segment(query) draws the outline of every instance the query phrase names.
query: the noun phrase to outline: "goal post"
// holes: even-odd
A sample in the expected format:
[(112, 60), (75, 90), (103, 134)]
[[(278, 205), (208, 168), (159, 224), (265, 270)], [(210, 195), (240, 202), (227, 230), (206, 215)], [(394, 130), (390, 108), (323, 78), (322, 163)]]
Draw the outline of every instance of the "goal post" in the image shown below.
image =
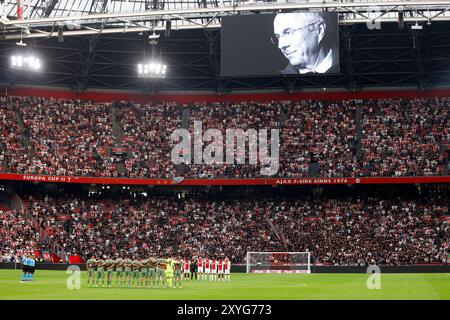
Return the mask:
[(249, 273), (311, 273), (310, 252), (247, 252), (246, 261), (246, 272)]

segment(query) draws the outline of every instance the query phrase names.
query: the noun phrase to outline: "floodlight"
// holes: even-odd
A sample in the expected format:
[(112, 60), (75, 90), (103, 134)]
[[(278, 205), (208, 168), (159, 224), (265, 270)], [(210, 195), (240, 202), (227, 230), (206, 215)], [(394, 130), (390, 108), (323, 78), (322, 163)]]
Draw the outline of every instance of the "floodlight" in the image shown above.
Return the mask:
[(22, 41), (22, 40), (21, 38), (20, 42), (16, 42), (16, 45), (21, 46), (27, 46), (27, 44)]
[(414, 26), (413, 24), (411, 27), (411, 29), (416, 30), (422, 30), (422, 26), (418, 24), (417, 20)]
[(160, 62), (151, 61), (147, 63), (139, 63), (138, 66), (138, 75), (139, 77), (148, 78), (164, 78), (166, 73), (167, 66), (160, 63)]
[(158, 34), (157, 34), (154, 32), (153, 34), (149, 35), (149, 37), (147, 38), (152, 39), (157, 39), (161, 36)]
[(42, 65), (40, 59), (33, 56), (12, 55), (14, 56), (11, 56), (11, 62), (10, 66), (14, 69), (18, 69), (34, 71), (41, 69)]

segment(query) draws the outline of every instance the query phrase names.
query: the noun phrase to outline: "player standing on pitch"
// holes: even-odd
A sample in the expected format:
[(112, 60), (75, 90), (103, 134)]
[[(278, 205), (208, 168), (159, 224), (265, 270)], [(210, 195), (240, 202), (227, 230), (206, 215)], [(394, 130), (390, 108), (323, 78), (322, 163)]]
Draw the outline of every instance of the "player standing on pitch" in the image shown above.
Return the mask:
[(128, 287), (132, 286), (131, 285), (132, 271), (132, 265), (133, 261), (131, 260), (129, 256), (125, 259), (124, 263), (125, 275), (125, 281), (124, 285), (125, 287), (128, 283)]
[(167, 283), (169, 288), (174, 288), (173, 282), (174, 272), (175, 260), (172, 258), (168, 258), (166, 261), (166, 273)]
[(123, 284), (123, 280), (124, 274), (123, 270), (124, 266), (124, 260), (120, 257), (115, 260), (116, 272), (116, 287), (118, 287), (119, 283), (119, 278), (120, 280), (120, 285), (122, 288)]
[(186, 260), (181, 260), (179, 261), (184, 262), (184, 279), (189, 279), (190, 275), (190, 267), (191, 263), (189, 259), (184, 259)]
[(157, 277), (156, 273), (157, 263), (158, 262), (156, 258), (150, 257), (149, 260), (149, 285), (153, 285), (153, 287), (156, 287), (156, 283)]
[(94, 287), (95, 279), (95, 274), (96, 260), (94, 255), (93, 254), (91, 258), (87, 260), (86, 265), (87, 272), (88, 278), (87, 283), (88, 287), (89, 287), (91, 283)]
[(29, 275), (29, 280), (32, 281), (34, 280), (35, 266), (36, 263), (34, 254), (31, 254), (29, 257), (29, 268), (30, 266)]
[(211, 280), (210, 274), (211, 272), (211, 260), (209, 258), (205, 258), (205, 279), (207, 279)]
[(28, 259), (26, 255), (24, 253), (22, 256), (22, 262), (21, 260), (22, 266), (22, 271), (21, 282), (27, 281), (28, 269)]
[(157, 260), (157, 267), (156, 271), (157, 275), (157, 286), (159, 287), (160, 282), (162, 283), (162, 287), (165, 288), (165, 275), (166, 259), (162, 258)]
[(217, 260), (218, 259), (214, 258), (211, 263), (211, 281), (216, 281), (217, 279)]
[(140, 276), (138, 284), (138, 288), (142, 286), (143, 287), (145, 287), (147, 283), (148, 270), (147, 263), (148, 262), (147, 259), (143, 259), (141, 260), (140, 261)]
[(178, 260), (175, 260), (174, 275), (174, 287), (176, 287), (178, 282), (179, 288), (182, 288), (182, 277), (183, 279), (182, 273), (183, 261), (180, 257)]
[(230, 282), (231, 263), (231, 262), (228, 258), (227, 256), (225, 259), (225, 266), (224, 271), (225, 281)]
[(223, 281), (224, 271), (224, 261), (225, 260), (221, 259), (220, 260), (219, 259), (217, 263), (218, 265), (218, 282)]
[(108, 257), (105, 263), (106, 272), (107, 276), (107, 283), (108, 287), (112, 287), (112, 278), (114, 270), (115, 265), (115, 261), (110, 257)]
[(100, 258), (97, 262), (96, 264), (97, 268), (97, 277), (95, 287), (98, 287), (99, 281), (101, 277), (102, 282), (102, 286), (105, 287), (105, 282), (104, 284), (105, 276), (104, 269), (106, 264), (105, 260), (102, 258)]
[(134, 287), (136, 282), (138, 283), (139, 281), (140, 265), (140, 261), (135, 257), (133, 257), (132, 266), (132, 287)]
[(200, 256), (198, 259), (198, 272), (199, 280), (205, 280), (204, 277), (204, 262), (202, 258)]

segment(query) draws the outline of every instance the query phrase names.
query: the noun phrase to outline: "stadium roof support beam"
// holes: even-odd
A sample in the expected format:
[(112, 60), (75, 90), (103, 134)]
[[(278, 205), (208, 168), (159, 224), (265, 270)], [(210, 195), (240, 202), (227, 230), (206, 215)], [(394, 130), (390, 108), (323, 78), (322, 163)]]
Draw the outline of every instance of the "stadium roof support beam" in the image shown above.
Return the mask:
[(74, 73), (74, 77), (76, 81), (78, 91), (82, 92), (86, 90), (89, 79), (89, 74), (93, 66), (95, 58), (97, 53), (96, 48), (99, 36), (97, 34), (86, 39), (81, 39), (82, 43), (80, 49), (78, 57), (78, 61), (75, 68)]
[[(204, 18), (204, 15), (219, 13), (224, 15), (248, 13), (255, 12), (276, 12), (280, 10), (288, 12), (295, 10), (306, 10), (310, 9), (317, 10), (336, 11), (342, 13), (367, 13), (374, 12), (374, 7), (384, 8), (384, 11), (396, 11), (399, 6), (406, 10), (416, 10), (420, 7), (426, 8), (427, 11), (437, 11), (433, 18), (437, 17), (449, 10), (450, 1), (436, 0), (396, 1), (381, 1), (361, 2), (320, 2), (298, 3), (280, 3), (250, 4), (240, 4), (236, 3), (219, 7), (204, 7), (185, 9), (187, 8), (178, 9), (132, 12), (118, 12), (108, 13), (86, 14), (82, 15), (45, 18), (29, 19), (25, 21), (18, 21), (22, 24), (27, 25), (31, 24), (38, 25), (56, 22), (63, 22), (70, 18), (78, 21), (85, 20), (97, 20), (121, 18), (136, 18), (153, 17), (163, 15), (179, 15), (192, 16), (199, 19)], [(108, 0), (93, 0), (91, 8), (91, 13), (93, 8), (97, 8), (99, 1), (102, 5), (102, 11), (103, 13)], [(12, 21), (3, 21), (4, 25), (12, 24)], [(363, 15), (365, 23), (369, 17)]]
[(49, 17), (52, 12), (54, 9), (59, 0), (51, 0), (50, 2), (45, 9), (43, 13), (43, 17)]
[(218, 94), (222, 93), (225, 88), (226, 83), (221, 79), (220, 74), (220, 50), (218, 44), (220, 40), (220, 31), (209, 30), (205, 29), (204, 33), (208, 42), (209, 49), (209, 53), (208, 57), (212, 75), (214, 85)]
[(415, 64), (416, 70), (417, 88), (424, 91), (431, 77), (431, 72), (430, 68), (431, 62), (430, 54), (427, 42), (427, 37), (426, 33), (422, 32), (418, 32), (418, 30), (410, 30), (410, 34), (412, 42), (413, 58)]
[[(289, 93), (293, 93), (297, 82), (297, 80), (300, 84), (299, 77), (300, 76), (287, 76), (283, 78), (283, 87), (285, 91)], [(276, 82), (274, 82), (272, 81), (265, 85), (266, 87), (271, 85)], [(300, 88), (300, 86), (297, 87)]]
[(344, 42), (343, 46), (340, 48), (342, 56), (343, 64), (346, 69), (346, 78), (348, 82), (349, 88), (352, 91), (356, 91), (358, 84), (358, 76), (356, 72), (358, 68), (359, 61), (358, 56), (358, 51), (354, 47), (352, 42), (353, 38), (354, 25), (343, 25), (341, 28), (341, 32)]
[[(299, 3), (276, 3), (262, 4), (237, 3), (220, 7), (154, 10), (133, 12), (115, 12), (109, 13), (105, 12), (72, 16), (40, 18), (21, 20), (4, 20), (0, 22), (3, 27), (3, 33), (0, 37), (5, 40), (12, 39), (18, 39), (22, 36), (20, 30), (27, 27), (31, 32), (23, 38), (57, 37), (56, 33), (48, 32), (48, 28), (56, 24), (67, 24), (68, 30), (64, 32), (64, 36), (80, 36), (99, 33), (111, 34), (118, 33), (142, 32), (151, 29), (155, 31), (165, 31), (164, 20), (172, 20), (172, 29), (177, 30), (207, 28), (221, 28), (221, 17), (238, 14), (250, 14), (254, 12), (289, 12), (295, 10), (325, 10), (338, 12), (340, 16), (340, 24), (367, 23), (376, 20), (380, 22), (398, 22), (395, 13), (401, 9), (411, 14), (405, 16), (404, 21), (410, 23), (436, 21), (450, 21), (450, 1), (424, 1), (418, 0), (409, 2), (380, 0), (380, 1), (363, 2)], [(107, 1), (102, 0), (93, 0), (92, 5), (96, 4), (104, 11)], [(82, 30), (74, 30), (68, 26), (75, 20)], [(380, 12), (374, 14), (374, 8), (380, 8)]]
[[(282, 3), (266, 4), (262, 5), (258, 4), (229, 5), (227, 6), (206, 8), (202, 7), (189, 9), (161, 10), (138, 12), (125, 12), (103, 13), (91, 14), (74, 16), (69, 18), (76, 20), (96, 20), (122, 18), (134, 18), (153, 17), (163, 15), (184, 15), (188, 16), (193, 15), (197, 18), (203, 18), (204, 15), (217, 13), (230, 14), (237, 14), (255, 12), (275, 12), (279, 10), (285, 11), (302, 10), (312, 9), (352, 13), (367, 13), (374, 12), (374, 7), (384, 8), (387, 11), (396, 11), (397, 7), (410, 8), (410, 10), (417, 10), (413, 7), (427, 7), (427, 11), (436, 11), (432, 18), (438, 17), (449, 10), (450, 1), (435, 0), (421, 1), (421, 0), (405, 2), (406, 1), (387, 1), (357, 2), (318, 3), (314, 2), (308, 3)], [(65, 22), (69, 17), (65, 16), (63, 17), (57, 17), (30, 19), (20, 22), (24, 24), (30, 23), (35, 24), (46, 24), (56, 22)], [(94, 4), (100, 2), (103, 4), (102, 9), (104, 10), (107, 0), (93, 0), (93, 7), (96, 8)], [(368, 19), (368, 16), (363, 16), (365, 23)], [(8, 20), (3, 24), (8, 25)], [(430, 7), (435, 6), (436, 8)]]
[(106, 12), (107, 7), (110, 0), (92, 0), (90, 10), (89, 9), (90, 14), (95, 13), (102, 13)]

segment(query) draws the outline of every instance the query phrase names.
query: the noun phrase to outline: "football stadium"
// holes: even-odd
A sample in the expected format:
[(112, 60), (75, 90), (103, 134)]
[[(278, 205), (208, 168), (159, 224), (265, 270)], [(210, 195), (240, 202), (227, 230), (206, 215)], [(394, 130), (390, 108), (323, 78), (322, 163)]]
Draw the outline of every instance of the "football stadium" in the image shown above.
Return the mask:
[(450, 300), (450, 1), (324, 0), (0, 0), (0, 300)]

